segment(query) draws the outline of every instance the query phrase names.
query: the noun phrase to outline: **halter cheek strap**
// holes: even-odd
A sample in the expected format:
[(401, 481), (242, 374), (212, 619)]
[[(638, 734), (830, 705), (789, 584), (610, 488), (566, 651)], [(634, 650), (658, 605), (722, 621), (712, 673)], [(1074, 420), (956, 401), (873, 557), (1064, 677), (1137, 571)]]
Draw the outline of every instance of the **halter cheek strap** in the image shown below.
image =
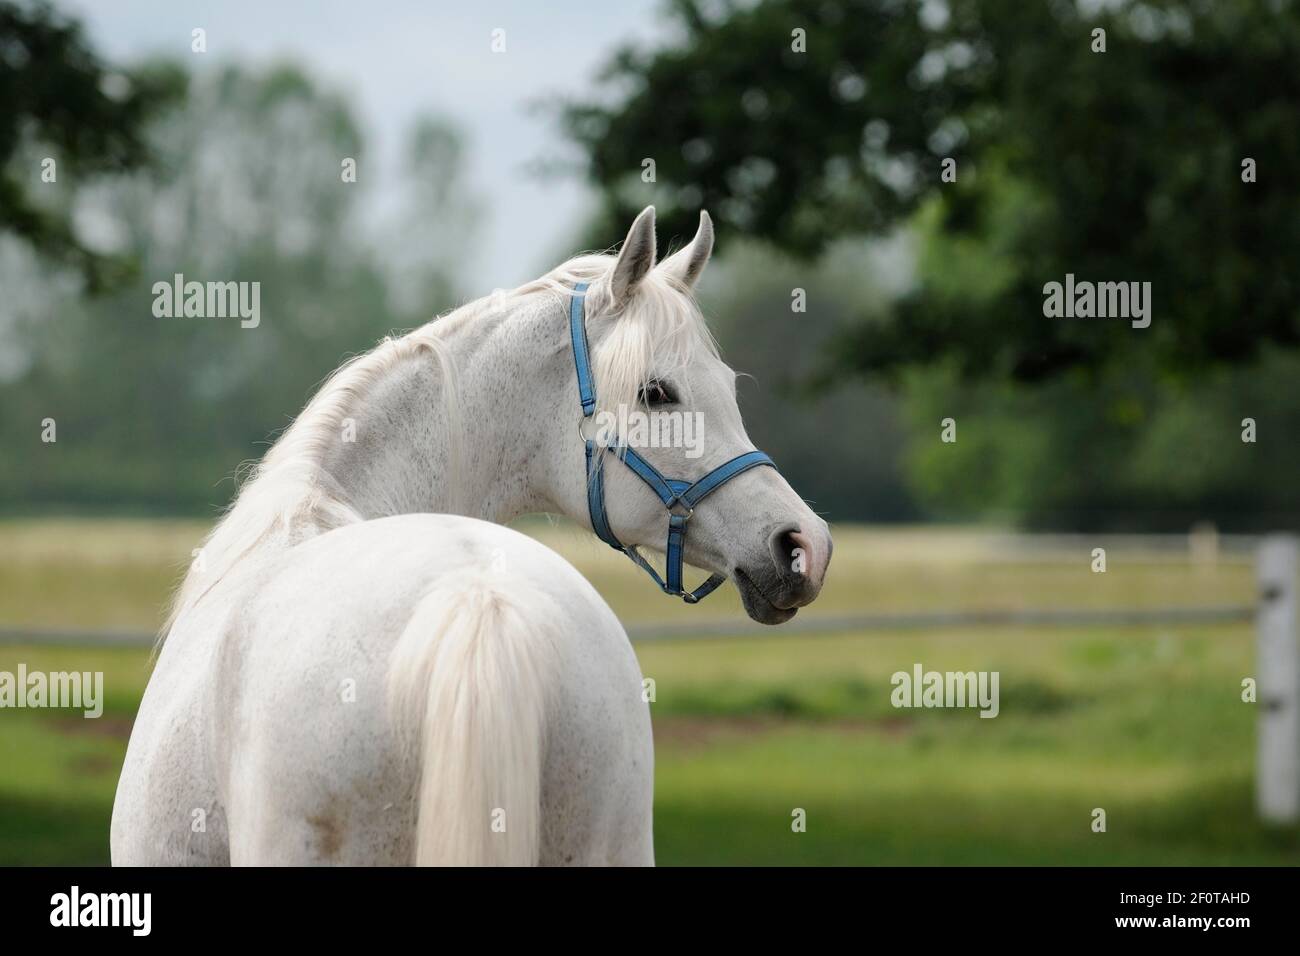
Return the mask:
[[(714, 574), (693, 591), (685, 591), (682, 580), (683, 548), (687, 526), (696, 506), (711, 493), (735, 477), (757, 466), (776, 467), (768, 455), (756, 450), (737, 456), (695, 481), (666, 478), (631, 447), (622, 444), (612, 447), (600, 445), (584, 434), (588, 506), (592, 528), (600, 539), (627, 556), (648, 573), (665, 593), (683, 598), (686, 603), (694, 604), (712, 592), (726, 580), (724, 575)], [(603, 464), (606, 451), (612, 451), (657, 495), (668, 512), (665, 577), (661, 577), (635, 548), (623, 545), (610, 528), (605, 507)], [(580, 283), (575, 288), (570, 307), (570, 331), (583, 418), (578, 429), (596, 412), (596, 397), (585, 325), (585, 294), (589, 283)]]

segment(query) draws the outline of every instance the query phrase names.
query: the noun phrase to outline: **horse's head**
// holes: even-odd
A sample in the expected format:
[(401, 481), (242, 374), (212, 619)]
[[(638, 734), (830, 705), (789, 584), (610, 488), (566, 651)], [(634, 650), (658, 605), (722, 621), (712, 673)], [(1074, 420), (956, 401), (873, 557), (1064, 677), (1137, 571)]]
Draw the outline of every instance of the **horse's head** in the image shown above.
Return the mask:
[[(564, 510), (615, 544), (672, 551), (671, 526), (683, 532), (675, 539), (688, 563), (734, 580), (750, 618), (763, 623), (782, 623), (819, 595), (833, 546), (828, 528), (763, 456), (754, 455), (737, 403), (736, 374), (720, 358), (693, 298), (693, 289), (711, 255), (713, 228), (706, 213), (692, 242), (657, 265), (653, 206), (636, 218), (618, 256), (587, 267), (586, 287), (570, 314), (577, 337), (574, 382), (581, 381), (582, 352), (589, 346), (592, 387), (584, 410), (570, 385), (565, 459), (571, 463), (559, 494)], [(602, 466), (595, 477), (581, 467), (589, 439)], [(674, 593), (690, 588), (673, 580), (671, 557), (667, 577)], [(633, 450), (630, 454), (600, 450), (621, 444)], [(670, 500), (692, 483), (700, 483), (681, 500)], [(593, 476), (604, 485), (592, 496)]]

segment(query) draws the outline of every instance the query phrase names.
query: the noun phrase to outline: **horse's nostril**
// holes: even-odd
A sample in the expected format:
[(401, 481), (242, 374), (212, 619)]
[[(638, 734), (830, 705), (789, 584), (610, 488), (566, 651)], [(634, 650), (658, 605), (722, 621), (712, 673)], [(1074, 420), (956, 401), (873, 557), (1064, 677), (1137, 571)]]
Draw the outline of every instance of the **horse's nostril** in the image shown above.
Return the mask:
[(802, 535), (797, 525), (786, 525), (775, 530), (770, 537), (769, 546), (774, 560), (778, 566), (786, 572), (801, 575), (806, 573), (808, 561), (807, 541)]

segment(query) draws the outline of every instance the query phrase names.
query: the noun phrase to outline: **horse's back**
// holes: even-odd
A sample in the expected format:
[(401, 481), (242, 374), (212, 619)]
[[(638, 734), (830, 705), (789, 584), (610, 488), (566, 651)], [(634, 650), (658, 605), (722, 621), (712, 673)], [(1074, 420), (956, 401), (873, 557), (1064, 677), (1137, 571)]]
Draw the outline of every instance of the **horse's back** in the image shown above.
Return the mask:
[[(530, 650), (529, 621), (546, 640), (545, 749), (541, 771), (541, 859), (554, 862), (645, 861), (648, 856), (652, 750), (639, 669), (620, 623), (583, 577), (558, 555), (524, 535), (498, 525), (452, 516), (412, 515), (348, 525), (305, 542), (217, 588), (181, 620), (171, 639), (190, 647), (165, 649), (137, 725), (149, 741), (134, 739), (125, 772), (150, 773), (188, 761), (202, 771), (152, 797), (167, 812), (151, 826), (191, 826), (175, 818), (184, 803), (208, 809), (220, 831), (206, 840), (190, 832), (170, 840), (151, 833), (147, 846), (169, 848), (167, 862), (223, 862), (222, 848), (232, 863), (410, 863), (418, 806), (419, 760), (389, 699), (393, 655), (399, 641), (436, 643), (448, 620), (437, 608), (474, 581), (492, 585), (521, 608), (522, 634), (508, 655)], [(115, 807), (114, 858), (118, 860), (119, 838)], [(619, 846), (606, 846), (617, 831)]]

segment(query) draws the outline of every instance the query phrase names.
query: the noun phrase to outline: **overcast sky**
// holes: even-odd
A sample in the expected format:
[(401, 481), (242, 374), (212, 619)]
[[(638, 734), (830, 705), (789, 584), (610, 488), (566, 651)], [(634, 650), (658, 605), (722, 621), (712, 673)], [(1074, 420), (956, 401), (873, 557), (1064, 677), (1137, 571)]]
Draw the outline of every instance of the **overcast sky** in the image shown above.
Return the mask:
[[(465, 135), (471, 188), (489, 203), (478, 246), (467, 251), (463, 288), (475, 295), (530, 279), (575, 250), (564, 248), (592, 199), (578, 180), (539, 179), (525, 170), (527, 164), (569, 155), (552, 118), (531, 113), (528, 105), (553, 95), (591, 95), (596, 71), (624, 40), (648, 41), (662, 35), (660, 0), (585, 2), (578, 0), (512, 0), (460, 3), (443, 0), (115, 0), (58, 0), (58, 7), (83, 19), (96, 48), (112, 63), (126, 63), (154, 53), (192, 59), (197, 69), (233, 59), (261, 63), (289, 56), (350, 96), (366, 134), (370, 157), (368, 175), (381, 177), (394, 167), (403, 132), (417, 113), (434, 112), (450, 118)], [(208, 52), (201, 56), (190, 52), (192, 28), (206, 29)], [(492, 30), (505, 29), (506, 53), (491, 52)]]

